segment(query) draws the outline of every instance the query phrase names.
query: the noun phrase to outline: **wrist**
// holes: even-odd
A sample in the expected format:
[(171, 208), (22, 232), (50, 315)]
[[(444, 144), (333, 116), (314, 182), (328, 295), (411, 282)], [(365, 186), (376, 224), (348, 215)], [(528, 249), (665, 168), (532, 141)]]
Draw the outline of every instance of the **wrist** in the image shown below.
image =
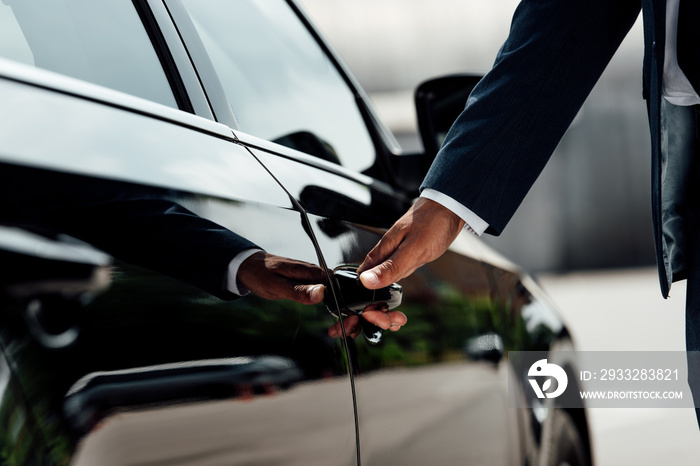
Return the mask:
[(421, 193), (421, 198), (429, 199), (441, 205), (460, 217), (468, 225), (461, 227), (480, 237), (490, 225), (475, 213), (455, 199), (437, 190), (429, 188), (424, 188)]
[(250, 284), (248, 280), (250, 273), (254, 276), (255, 263), (264, 258), (266, 253), (260, 249), (255, 248), (246, 250), (238, 254), (229, 264), (227, 280), (227, 289), (236, 295), (243, 296), (247, 295), (251, 290)]

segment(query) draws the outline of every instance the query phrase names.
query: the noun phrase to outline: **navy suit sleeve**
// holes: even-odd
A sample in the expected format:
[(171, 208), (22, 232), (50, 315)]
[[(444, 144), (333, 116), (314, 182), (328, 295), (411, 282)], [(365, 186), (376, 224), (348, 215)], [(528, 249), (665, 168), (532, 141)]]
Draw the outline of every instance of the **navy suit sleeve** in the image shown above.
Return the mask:
[(489, 224), (488, 233), (500, 234), (541, 172), (558, 143), (639, 14), (641, 7), (640, 0), (522, 0), (514, 15), (509, 36), (498, 55), (493, 68), (474, 89), (464, 110), (450, 130), (420, 189), (431, 188), (448, 195), (469, 208)]

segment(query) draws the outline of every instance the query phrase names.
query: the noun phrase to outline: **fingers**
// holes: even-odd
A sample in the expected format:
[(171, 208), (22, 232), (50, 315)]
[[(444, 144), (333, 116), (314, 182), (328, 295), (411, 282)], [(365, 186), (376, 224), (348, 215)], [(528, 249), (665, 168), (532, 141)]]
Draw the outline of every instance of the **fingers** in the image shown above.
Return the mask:
[(410, 274), (417, 266), (411, 263), (412, 261), (406, 260), (406, 255), (398, 251), (385, 261), (374, 267), (361, 273), (360, 280), (365, 287), (369, 289), (377, 289), (386, 287)]
[(385, 287), (408, 276), (421, 266), (437, 258), (445, 252), (464, 226), (464, 221), (450, 210), (435, 202), (421, 197), (387, 232), (367, 256), (358, 270), (362, 284), (367, 288), (374, 289)]
[[(416, 261), (411, 259), (411, 254), (415, 252), (410, 243), (414, 228), (414, 207), (412, 206), (384, 235), (377, 244), (369, 253), (359, 268), (360, 280), (365, 287), (371, 289), (376, 289), (388, 286), (409, 274), (418, 267), (411, 263)], [(413, 269), (407, 273), (408, 269)]]
[(313, 264), (277, 256), (274, 256), (274, 260), (270, 266), (270, 270), (291, 280), (303, 283), (322, 283), (326, 281), (327, 277), (325, 271), (320, 267)]
[(390, 311), (386, 313), (389, 315), (391, 321), (391, 325), (389, 329), (393, 332), (400, 330), (407, 322), (407, 316), (403, 312), (397, 311)]
[(388, 286), (402, 278), (401, 272), (406, 267), (405, 260), (405, 255), (402, 253), (401, 246), (404, 239), (404, 230), (399, 221), (390, 229), (373, 249), (372, 249), (358, 269), (360, 280), (365, 287), (369, 289), (376, 289)]
[[(382, 262), (375, 266), (360, 273), (360, 280), (365, 287), (369, 289), (377, 289), (389, 286), (393, 283), (397, 282), (413, 273), (416, 269), (432, 259), (425, 254), (426, 249), (425, 240), (414, 232), (410, 232), (410, 235), (402, 235), (403, 239), (401, 243), (393, 250), (391, 255)], [(392, 232), (390, 230), (387, 235)]]
[(385, 310), (376, 310), (364, 311), (361, 316), (369, 322), (385, 330), (397, 331), (404, 325), (407, 323), (407, 317), (403, 312), (397, 311), (389, 311)]
[[(343, 321), (343, 325), (345, 328), (346, 334), (351, 338), (355, 338), (360, 335), (362, 328), (361, 329), (360, 317), (353, 315), (351, 316), (347, 316)], [(342, 338), (342, 331), (341, 322), (339, 321), (330, 327), (328, 333), (330, 337), (335, 338)]]
[(373, 249), (369, 252), (364, 260), (357, 270), (360, 275), (365, 271), (374, 268), (389, 258), (399, 245), (403, 239), (403, 232), (400, 227), (400, 223), (403, 219), (403, 216), (393, 227), (388, 230)]
[[(399, 311), (388, 311), (385, 309), (367, 310), (362, 313), (361, 317), (354, 315), (346, 317), (343, 321), (346, 333), (351, 338), (355, 338), (360, 334), (362, 329), (360, 319), (362, 318), (375, 325), (385, 330), (398, 331), (401, 327), (407, 323), (407, 318), (405, 314)], [(342, 337), (342, 331), (340, 321), (339, 321), (329, 328), (328, 335), (334, 338)]]
[(313, 304), (317, 304), (323, 301), (325, 293), (325, 286), (321, 285), (295, 285), (297, 286), (285, 287), (282, 289), (282, 293), (289, 291), (289, 296), (281, 296), (282, 299), (290, 299), (300, 303), (309, 305)]
[(260, 288), (250, 290), (262, 298), (273, 300), (286, 299), (298, 302), (298, 303), (308, 305), (317, 304), (324, 300), (325, 293), (325, 286), (320, 284), (299, 284), (298, 282), (279, 276), (271, 276), (264, 282)]
[(373, 310), (371, 311), (364, 311), (361, 317), (368, 322), (377, 326), (385, 330), (389, 329), (391, 326), (391, 319), (384, 311), (380, 310)]
[(237, 277), (243, 286), (255, 294), (265, 299), (275, 300), (280, 299), (289, 299), (304, 304), (318, 304), (324, 299), (326, 275), (323, 269), (315, 265), (263, 252), (259, 252), (251, 256), (243, 262), (239, 268)]

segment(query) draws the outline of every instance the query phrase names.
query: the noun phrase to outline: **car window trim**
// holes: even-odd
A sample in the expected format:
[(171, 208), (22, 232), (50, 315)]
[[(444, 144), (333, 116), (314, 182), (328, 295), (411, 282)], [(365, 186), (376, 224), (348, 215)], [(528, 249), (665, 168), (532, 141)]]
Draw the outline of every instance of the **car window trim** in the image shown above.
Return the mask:
[(152, 27), (157, 30), (162, 40), (157, 47), (164, 49), (171, 60), (170, 65), (178, 76), (182, 86), (181, 91), (185, 93), (191, 105), (194, 114), (215, 121), (215, 116), (187, 50), (179, 33), (165, 5), (159, 0), (134, 0), (146, 4), (153, 21)]
[(215, 69), (205, 48), (186, 9), (180, 0), (161, 0), (164, 6), (168, 12), (186, 50), (204, 91), (215, 118), (219, 122), (225, 124), (235, 130), (240, 128)]
[(377, 115), (371, 104), (371, 100), (357, 79), (330, 43), (316, 27), (302, 8), (298, 5), (296, 0), (285, 0), (301, 21), (336, 69), (354, 96), (359, 110), (362, 115), (375, 145), (376, 155), (378, 160), (381, 153), (387, 151), (392, 154), (397, 154), (403, 151), (393, 134)]
[(146, 0), (132, 0), (132, 3), (149, 38), (152, 46), (157, 56), (170, 88), (179, 109), (190, 113), (194, 113), (193, 107), (185, 88), (173, 58), (167, 46), (153, 14)]

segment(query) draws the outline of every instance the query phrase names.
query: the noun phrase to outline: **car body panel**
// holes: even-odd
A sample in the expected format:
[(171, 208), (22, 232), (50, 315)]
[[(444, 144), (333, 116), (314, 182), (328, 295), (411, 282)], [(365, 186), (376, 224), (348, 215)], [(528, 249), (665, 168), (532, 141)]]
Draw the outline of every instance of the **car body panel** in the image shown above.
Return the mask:
[[(378, 345), (363, 339), (333, 340), (326, 332), (337, 320), (324, 305), (304, 306), (288, 301), (267, 301), (251, 295), (236, 299), (224, 289), (219, 268), (228, 262), (228, 244), (199, 240), (201, 231), (231, 232), (274, 254), (333, 268), (359, 262), (411, 203), (384, 167), (395, 150), (381, 135), (385, 130), (366, 107), (365, 95), (304, 16), (295, 16), (319, 47), (309, 53), (321, 54), (341, 79), (374, 146), (375, 165), (361, 173), (299, 149), (319, 146), (313, 137), (310, 146), (269, 141), (240, 129), (211, 61), (184, 36), (175, 1), (138, 1), (139, 8), (150, 8), (149, 37), (161, 36), (157, 53), (170, 52), (184, 91), (197, 115), (97, 85), (0, 59), (0, 253), (6, 273), (0, 273), (0, 422), (12, 427), (0, 442), (0, 454), (18, 464), (320, 464), (472, 464), (517, 465), (545, 462), (548, 416), (544, 410), (508, 408), (506, 378), (523, 376), (509, 372), (506, 350), (554, 351), (571, 345), (567, 329), (528, 276), (464, 231), (444, 256), (401, 281), (408, 325), (398, 333), (386, 332)], [(160, 223), (171, 218), (182, 220), (170, 229)], [(584, 413), (577, 418), (582, 433), (587, 428)], [(222, 257), (205, 257), (221, 245)], [(328, 288), (326, 298), (339, 291)]]
[[(6, 349), (37, 420), (48, 438), (60, 439), (63, 450), (55, 455), (65, 461), (80, 439), (81, 450), (91, 451), (93, 438), (102, 439), (107, 432), (106, 449), (115, 440), (125, 453), (113, 456), (113, 461), (173, 461), (172, 457), (191, 458), (194, 465), (213, 450), (218, 464), (235, 464), (243, 449), (243, 463), (262, 454), (260, 462), (270, 464), (269, 452), (276, 449), (289, 462), (298, 454), (298, 461), (314, 460), (318, 464), (347, 464), (354, 459), (354, 435), (352, 401), (344, 353), (338, 341), (330, 340), (325, 331), (335, 321), (323, 306), (304, 307), (287, 301), (271, 302), (250, 296), (230, 302), (219, 300), (195, 288), (151, 270), (116, 261), (109, 269), (110, 285), (78, 310), (75, 323), (81, 330), (76, 342), (65, 348), (48, 348), (26, 331), (26, 313), (34, 299), (50, 305), (54, 292), (38, 292), (22, 299), (14, 299), (4, 313), (2, 347)], [(250, 203), (224, 201), (201, 195), (177, 195), (155, 188), (150, 193), (184, 206), (207, 219), (221, 219), (241, 233), (255, 238), (259, 246), (290, 256), (313, 261), (316, 252), (300, 225), (298, 212)], [(129, 442), (138, 429), (121, 430), (122, 418), (130, 419), (133, 410), (140, 426), (157, 426), (165, 406), (180, 405), (195, 418), (169, 419), (165, 438), (137, 435)], [(93, 239), (93, 230), (74, 223), (65, 228), (60, 222), (52, 233), (59, 234), (67, 227), (72, 235), (100, 244), (103, 238)], [(50, 173), (56, 184), (80, 184), (75, 175)], [(3, 173), (21, 174), (23, 180), (32, 180), (31, 169), (3, 166)], [(297, 416), (287, 411), (276, 423), (273, 416), (281, 405), (301, 411)], [(260, 363), (274, 356), (288, 368), (283, 371)], [(36, 226), (35, 215), (23, 215), (19, 224), (26, 229)], [(250, 436), (266, 431), (265, 442), (257, 445)], [(151, 266), (170, 270), (178, 264), (165, 261)], [(45, 235), (51, 222), (42, 217), (38, 223)], [(87, 390), (79, 388), (86, 376), (95, 381)], [(216, 431), (213, 440), (201, 443), (197, 434), (211, 436)], [(173, 364), (181, 371), (194, 366), (185, 374), (170, 373)], [(212, 409), (222, 414), (219, 418), (205, 414)], [(269, 426), (270, 422), (281, 430), (275, 435)], [(108, 189), (110, 182), (101, 179), (99, 185)], [(105, 202), (101, 208), (109, 213), (110, 205)], [(25, 200), (23, 209), (35, 210)], [(151, 448), (139, 447), (139, 442), (146, 442)], [(284, 239), (277, 235), (279, 231), (287, 232)], [(30, 273), (27, 280), (38, 281)], [(2, 221), (15, 223), (6, 217)]]
[[(139, 100), (135, 108), (123, 109), (132, 102), (122, 102), (122, 108), (117, 108), (87, 99), (94, 97), (89, 93), (84, 99), (4, 79), (0, 83), (3, 92), (7, 97), (0, 111), (2, 150), (3, 160), (88, 175), (137, 182), (153, 186), (186, 190), (224, 198), (250, 200), (250, 194), (261, 188), (261, 193), (266, 196), (264, 202), (289, 208), (291, 204), (285, 194), (254, 158), (236, 144), (232, 144), (233, 136), (224, 126), (178, 111), (176, 121), (160, 119), (169, 114), (171, 109), (159, 105), (156, 114), (141, 112), (152, 103)], [(256, 192), (256, 202), (263, 201)], [(65, 120), (65, 115), (72, 115), (70, 120)], [(135, 154), (127, 157), (123, 154)]]
[[(50, 453), (59, 458), (69, 458), (72, 445), (85, 434), (81, 451), (92, 451), (92, 429), (111, 424), (123, 409), (154, 405), (157, 420), (161, 404), (209, 405), (225, 398), (239, 398), (225, 417), (232, 425), (209, 424), (209, 416), (189, 427), (170, 422), (174, 432), (161, 440), (184, 449), (214, 449), (226, 465), (240, 452), (240, 445), (229, 440), (236, 437), (246, 447), (247, 455), (266, 457), (275, 442), (271, 435), (256, 454), (250, 439), (229, 429), (266, 430), (276, 406), (283, 404), (317, 414), (279, 425), (279, 452), (290, 461), (295, 450), (303, 461), (314, 458), (320, 464), (349, 464), (355, 453), (352, 402), (344, 353), (325, 333), (334, 320), (322, 305), (307, 309), (289, 302), (271, 303), (252, 296), (227, 303), (157, 273), (118, 262), (110, 269), (111, 285), (81, 311), (80, 336), (76, 344), (61, 350), (46, 348), (22, 331), (28, 298), (18, 299), (7, 313), (3, 347), (11, 349), (20, 384), (29, 392), (29, 405), (53, 408), (35, 415), (48, 436), (62, 439), (61, 451)], [(301, 226), (299, 213), (292, 210), (289, 198), (257, 161), (232, 138), (227, 139), (146, 115), (10, 81), (0, 84), (0, 89), (17, 99), (3, 107), (4, 130), (0, 136), (3, 153), (3, 223), (40, 231), (53, 236), (67, 233), (110, 250), (102, 237), (95, 239), (95, 228), (108, 228), (112, 198), (149, 197), (181, 205), (197, 215), (218, 222), (271, 252), (315, 263), (317, 252)], [(106, 387), (77, 404), (75, 396), (61, 399), (79, 380), (91, 374), (134, 370), (144, 376), (147, 367), (226, 359), (270, 357), (270, 353), (284, 359), (304, 374), (288, 381), (229, 381), (228, 390), (215, 389), (222, 384), (199, 373), (197, 384), (168, 380), (174, 394), (160, 393), (151, 377), (137, 383), (150, 385), (151, 398), (140, 393), (114, 402)], [(71, 211), (96, 202), (103, 203), (101, 215), (76, 222)], [(193, 441), (192, 432), (209, 432), (216, 427), (223, 432), (219, 447)], [(133, 456), (115, 456), (115, 461), (152, 459), (147, 452), (124, 445)], [(46, 128), (47, 138), (26, 140), (27, 120), (33, 130)], [(172, 455), (192, 456), (194, 465), (201, 459), (196, 453), (162, 449), (166, 463)], [(42, 111), (38, 118), (20, 111), (29, 98)], [(85, 421), (63, 412), (72, 403), (71, 413), (93, 413)], [(66, 415), (67, 425), (56, 425), (45, 418)], [(265, 393), (280, 393), (281, 402), (267, 403)], [(35, 380), (56, 388), (47, 394), (38, 389)], [(119, 381), (117, 392), (129, 392), (129, 384)], [(245, 413), (246, 423), (234, 422), (241, 408)], [(57, 372), (46, 374), (40, 369), (47, 364)], [(264, 328), (266, 338), (250, 338)], [(294, 386), (294, 395), (290, 397), (282, 388)], [(59, 117), (67, 113), (75, 116), (69, 122)], [(151, 417), (139, 409), (139, 419)], [(289, 429), (300, 434), (290, 439)], [(314, 410), (302, 404), (313, 401)], [(48, 205), (54, 212), (50, 215), (44, 212)]]

